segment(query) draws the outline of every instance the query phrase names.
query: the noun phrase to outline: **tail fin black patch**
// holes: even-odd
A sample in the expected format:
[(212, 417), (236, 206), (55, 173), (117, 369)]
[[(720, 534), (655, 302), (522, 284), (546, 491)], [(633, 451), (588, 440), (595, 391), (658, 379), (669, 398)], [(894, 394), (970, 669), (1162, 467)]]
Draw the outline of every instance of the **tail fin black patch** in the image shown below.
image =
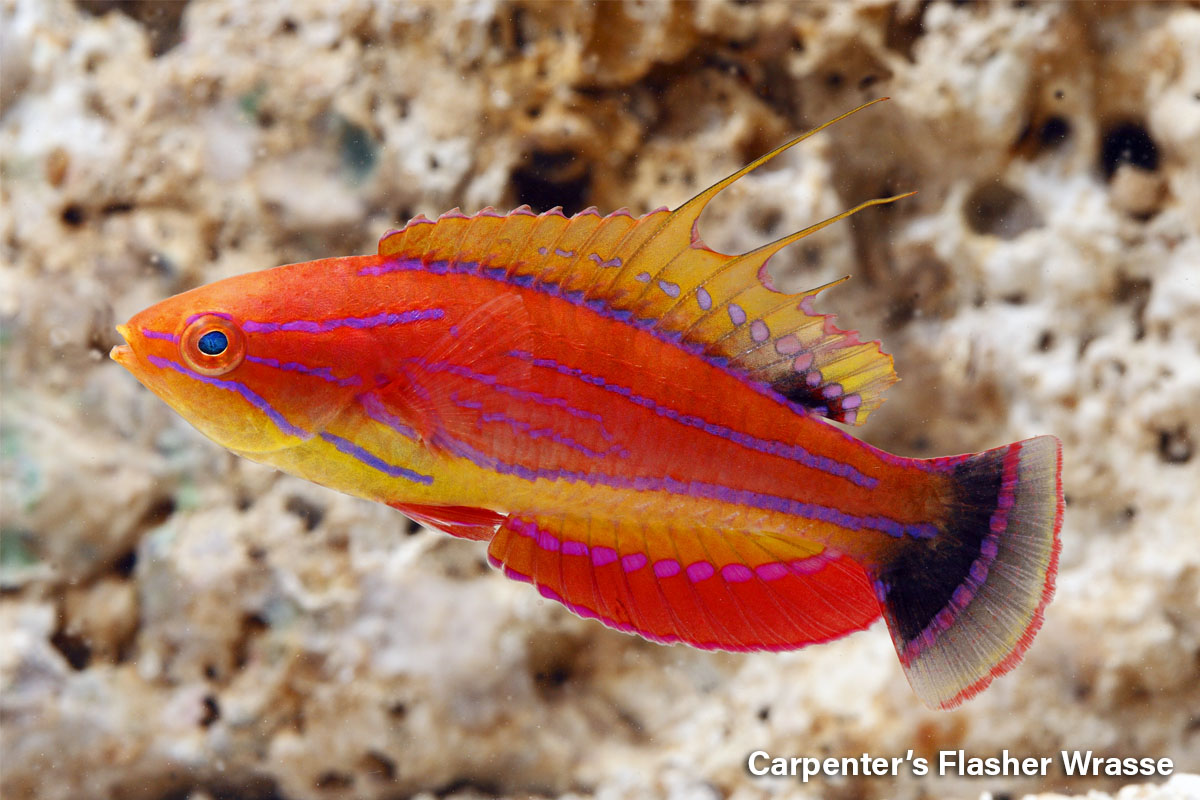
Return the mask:
[(876, 587), (899, 657), (914, 691), (931, 707), (950, 708), (973, 696), (1019, 662), (1041, 625), (1045, 608), (1053, 594), (1063, 509), (1061, 486), (1061, 445), (1055, 437), (1042, 436), (953, 461), (954, 490), (943, 535), (911, 544), (898, 558), (875, 572)]

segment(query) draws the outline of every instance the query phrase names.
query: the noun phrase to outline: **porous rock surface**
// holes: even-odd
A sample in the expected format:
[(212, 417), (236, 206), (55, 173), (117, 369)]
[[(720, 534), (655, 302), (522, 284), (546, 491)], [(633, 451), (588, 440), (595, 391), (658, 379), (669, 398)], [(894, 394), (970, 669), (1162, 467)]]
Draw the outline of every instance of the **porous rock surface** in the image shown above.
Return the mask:
[[(1127, 787), (1146, 778), (997, 777), (759, 778), (747, 773), (746, 756), (759, 749), (781, 756), (928, 756), (943, 750), (1056, 756), (1061, 749), (1173, 759), (1178, 773), (1200, 770), (1200, 11), (1194, 3), (1095, 4), (864, 2), (797, 5), (767, 2), (460, 3), (4, 0), (0, 4), (0, 352), (3, 358), (3, 527), (0, 554), (0, 793), (5, 798), (350, 798), (566, 795), (574, 798), (997, 797), (1044, 791), (1128, 800), (1200, 797), (1194, 777)], [(925, 711), (908, 689), (882, 625), (831, 644), (788, 654), (732, 655), (656, 646), (580, 619), (485, 567), (482, 547), (411, 527), (398, 514), (241, 461), (210, 444), (107, 358), (115, 324), (162, 297), (215, 279), (277, 264), (373, 250), (376, 237), (416, 214), (519, 205), (647, 209), (677, 203), (793, 134), (884, 93), (893, 99), (842, 123), (728, 190), (701, 221), (706, 242), (728, 252), (745, 250), (870, 198), (916, 189), (918, 196), (858, 215), (786, 250), (772, 264), (778, 285), (792, 291), (854, 274), (819, 304), (886, 345), (903, 380), (861, 435), (893, 452), (921, 457), (974, 450), (1045, 432), (1062, 437), (1067, 508), (1058, 592), (1039, 638), (1018, 670), (955, 713)]]

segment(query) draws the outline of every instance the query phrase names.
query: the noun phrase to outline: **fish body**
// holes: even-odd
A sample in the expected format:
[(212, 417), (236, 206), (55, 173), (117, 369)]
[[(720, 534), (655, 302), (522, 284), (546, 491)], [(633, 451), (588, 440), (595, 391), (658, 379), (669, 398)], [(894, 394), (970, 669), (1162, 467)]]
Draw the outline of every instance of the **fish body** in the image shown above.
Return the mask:
[(807, 230), (738, 257), (719, 254), (701, 244), (694, 223), (712, 195), (794, 142), (751, 164), (674, 211), (534, 215), (529, 209), (415, 220), (382, 238), (378, 254), (289, 265), (200, 287), (144, 310), (120, 329), (128, 342), (113, 356), (209, 437), (240, 454), (344, 492), (390, 504), (413, 518), (458, 536), (487, 541), (490, 562), (582, 616), (658, 641), (729, 650), (788, 650), (861, 630), (884, 614), (911, 684), (926, 703), (953, 707), (1015, 665), (1032, 639), (1052, 593), (1062, 512), (1058, 440), (1045, 436), (974, 455), (920, 461), (886, 454), (828, 422), (861, 423), (895, 379), (890, 358), (812, 309), (813, 292), (786, 296), (770, 289), (762, 271), (768, 257)]

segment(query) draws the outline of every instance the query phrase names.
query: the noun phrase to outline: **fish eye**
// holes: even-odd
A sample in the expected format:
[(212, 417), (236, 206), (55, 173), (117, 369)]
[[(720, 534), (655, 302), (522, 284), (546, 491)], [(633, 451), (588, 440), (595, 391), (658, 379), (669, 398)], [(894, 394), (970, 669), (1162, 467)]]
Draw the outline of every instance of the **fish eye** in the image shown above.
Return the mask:
[(226, 334), (219, 330), (211, 330), (201, 335), (198, 341), (197, 346), (201, 353), (210, 356), (218, 356), (226, 350), (228, 346), (228, 338)]
[(180, 353), (187, 366), (198, 373), (209, 376), (223, 375), (237, 368), (245, 357), (245, 337), (240, 328), (230, 320), (215, 314), (205, 314), (191, 320), (184, 329), (179, 340)]

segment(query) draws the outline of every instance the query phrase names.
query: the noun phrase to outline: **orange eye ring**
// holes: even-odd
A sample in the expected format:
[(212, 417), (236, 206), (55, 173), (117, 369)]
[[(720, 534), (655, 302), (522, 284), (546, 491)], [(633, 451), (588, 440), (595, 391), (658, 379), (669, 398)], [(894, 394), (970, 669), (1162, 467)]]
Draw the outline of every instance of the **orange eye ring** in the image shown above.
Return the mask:
[(239, 327), (226, 318), (212, 314), (207, 314), (195, 319), (186, 326), (179, 339), (180, 353), (187, 366), (196, 372), (208, 376), (220, 376), (233, 370), (241, 364), (245, 356), (245, 336)]

